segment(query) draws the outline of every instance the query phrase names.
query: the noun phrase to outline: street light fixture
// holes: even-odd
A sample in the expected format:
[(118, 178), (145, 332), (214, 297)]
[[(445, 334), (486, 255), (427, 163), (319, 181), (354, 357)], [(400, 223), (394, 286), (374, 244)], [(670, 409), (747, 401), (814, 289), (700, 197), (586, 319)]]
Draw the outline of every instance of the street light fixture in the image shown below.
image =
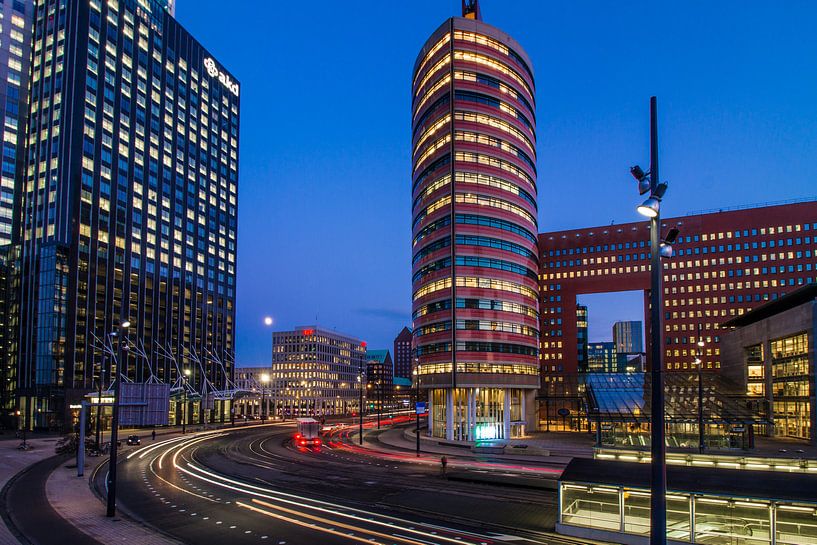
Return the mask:
[[(117, 346), (119, 357), (115, 359), (112, 363), (116, 363), (116, 373), (114, 383), (113, 403), (112, 412), (112, 426), (110, 444), (110, 452), (108, 478), (107, 481), (108, 489), (106, 517), (114, 517), (116, 513), (116, 490), (117, 468), (119, 414), (119, 401), (121, 386), (123, 352), (127, 352), (128, 348), (127, 341), (124, 337), (127, 329), (130, 325), (130, 321), (124, 320), (115, 330), (110, 333), (110, 337), (118, 337), (119, 341)], [(81, 444), (79, 448), (85, 448)]]
[(696, 357), (694, 361), (697, 366), (698, 376), (698, 414), (699, 448), (699, 453), (703, 454), (705, 450), (705, 435), (703, 413), (703, 403), (704, 399), (703, 392), (703, 362), (702, 362), (704, 342), (702, 336), (702, 326), (699, 322), (698, 328)]
[(187, 396), (187, 385), (189, 381), (191, 374), (191, 369), (184, 369), (183, 374), (182, 384), (183, 388), (183, 396), (182, 419), (182, 433), (185, 434), (186, 432), (186, 424), (188, 407)]
[(630, 171), (633, 176), (638, 182), (639, 195), (642, 195), (650, 191), (651, 187), (651, 182), (649, 177), (649, 173), (644, 173), (640, 166), (636, 165), (636, 166), (631, 167)]
[(265, 405), (265, 396), (266, 388), (270, 380), (270, 375), (267, 373), (261, 373), (260, 379), (262, 384), (261, 393), (261, 418), (262, 422), (265, 422), (267, 417), (267, 411)]

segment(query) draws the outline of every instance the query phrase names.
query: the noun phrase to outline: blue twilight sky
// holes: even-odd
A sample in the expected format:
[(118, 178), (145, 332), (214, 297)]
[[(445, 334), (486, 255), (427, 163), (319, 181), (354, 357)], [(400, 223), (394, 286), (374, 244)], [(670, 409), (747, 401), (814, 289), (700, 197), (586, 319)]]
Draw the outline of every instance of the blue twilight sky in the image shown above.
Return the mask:
[[(293, 2), (262, 0), (178, 0), (177, 17), (241, 82), (237, 336), (237, 360), (240, 366), (269, 362), (270, 337), (261, 320), (271, 314), (278, 329), (315, 322), (366, 339), (372, 348), (391, 347), (393, 337), (410, 321), (410, 80), (415, 57), (423, 42), (446, 18), (459, 12), (460, 0)], [(536, 75), (540, 231), (634, 221), (637, 196), (628, 168), (635, 162), (647, 166), (649, 95), (659, 96), (661, 172), (670, 185), (663, 211), (668, 214), (817, 195), (817, 32), (817, 3), (810, 1), (557, 1), (482, 0), (483, 19), (514, 36), (532, 58)], [(623, 319), (641, 314), (641, 301), (631, 296), (630, 308), (617, 310), (618, 302), (593, 304), (593, 315), (614, 312)]]

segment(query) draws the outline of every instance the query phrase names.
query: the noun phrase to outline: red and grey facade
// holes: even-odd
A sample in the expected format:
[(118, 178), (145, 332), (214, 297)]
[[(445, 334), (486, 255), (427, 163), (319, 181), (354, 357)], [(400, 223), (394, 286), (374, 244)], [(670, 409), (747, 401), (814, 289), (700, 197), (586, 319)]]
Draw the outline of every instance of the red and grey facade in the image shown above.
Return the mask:
[(525, 431), (526, 401), (531, 402), (539, 381), (539, 342), (536, 153), (534, 78), (529, 57), (510, 36), (478, 19), (478, 10), (464, 9), (464, 18), (450, 18), (433, 33), (423, 47), (414, 66), (412, 91), (412, 257), (413, 332), (420, 388), (428, 390), (431, 407), (429, 428), (434, 436), (460, 440), (521, 435)]
[[(705, 344), (703, 359), (704, 371), (720, 372), (722, 324), (769, 301), (773, 301), (817, 279), (817, 201), (798, 203), (714, 212), (662, 219), (662, 232), (676, 226), (681, 233), (674, 247), (675, 257), (663, 261), (663, 317), (662, 347), (666, 372), (692, 372), (699, 327)], [(577, 334), (576, 299), (578, 295), (635, 290), (644, 291), (645, 325), (648, 321), (650, 251), (648, 222), (594, 227), (540, 234), (542, 364), (543, 382), (559, 382), (578, 371), (576, 350)]]

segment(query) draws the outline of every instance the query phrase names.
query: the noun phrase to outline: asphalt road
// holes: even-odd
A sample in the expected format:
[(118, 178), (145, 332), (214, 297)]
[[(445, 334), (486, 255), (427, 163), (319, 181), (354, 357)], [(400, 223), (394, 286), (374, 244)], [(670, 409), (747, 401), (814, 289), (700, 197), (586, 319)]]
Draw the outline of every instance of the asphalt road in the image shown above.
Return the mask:
[(36, 545), (63, 545), (67, 544), (88, 545), (102, 545), (99, 541), (93, 539), (70, 524), (57, 513), (46, 499), (45, 483), (54, 469), (70, 461), (70, 457), (56, 456), (38, 462), (19, 475), (6, 489), (5, 505), (9, 507), (5, 516), (11, 520), (9, 525), (23, 543), (32, 543)]
[[(535, 543), (560, 544), (567, 541), (547, 533), (554, 527), (556, 494), (550, 489), (528, 489), (448, 480), (442, 476), (436, 458), (417, 459), (407, 454), (373, 455), (339, 436), (315, 451), (292, 446), (293, 425), (274, 424), (243, 429), (225, 430), (150, 443), (126, 453), (119, 469), (118, 504), (131, 515), (187, 543), (213, 543), (340, 544), (360, 542), (388, 545)], [(490, 472), (511, 476), (529, 471), (525, 468), (503, 467), (495, 470), (457, 460), (448, 469), (459, 472)], [(97, 486), (104, 488), (104, 470), (97, 475)]]

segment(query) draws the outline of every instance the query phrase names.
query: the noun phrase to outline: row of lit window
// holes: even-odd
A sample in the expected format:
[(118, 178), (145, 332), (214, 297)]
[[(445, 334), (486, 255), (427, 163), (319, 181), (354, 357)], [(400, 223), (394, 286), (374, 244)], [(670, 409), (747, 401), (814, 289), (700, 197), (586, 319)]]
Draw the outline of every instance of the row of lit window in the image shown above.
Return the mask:
[[(459, 184), (473, 184), (486, 186), (507, 191), (522, 198), (532, 206), (536, 208), (536, 203), (533, 197), (526, 191), (517, 185), (513, 183), (497, 177), (487, 174), (458, 171), (455, 174), (455, 182)], [(450, 174), (446, 174), (426, 187), (415, 200), (412, 208), (415, 208), (421, 200), (450, 182)]]
[[(509, 333), (534, 337), (539, 337), (539, 332), (533, 327), (515, 322), (510, 322), (491, 320), (474, 320), (458, 319), (456, 322), (456, 329), (467, 331), (487, 331)], [(451, 330), (451, 320), (445, 320), (438, 322), (416, 327), (414, 332), (415, 336), (421, 336)]]
[[(539, 374), (538, 366), (532, 365), (468, 362), (457, 362), (457, 373), (496, 374), (505, 374), (528, 375), (534, 376)], [(418, 374), (422, 375), (439, 374), (451, 374), (453, 367), (451, 363), (447, 363), (422, 364), (418, 366)]]
[[(712, 266), (759, 262), (793, 259), (812, 258), (812, 250), (796, 251), (730, 257), (726, 258), (695, 260), (696, 267), (702, 266)], [(545, 262), (548, 268), (557, 268), (591, 265), (650, 259), (650, 253), (633, 253), (591, 258)], [(675, 254), (679, 257), (684, 255), (680, 252)], [(664, 268), (673, 268), (665, 263)], [(684, 260), (678, 260), (681, 264)], [(687, 264), (693, 262), (687, 260)], [(817, 238), (814, 243), (817, 244)]]
[[(527, 73), (533, 80), (533, 75), (530, 69), (521, 57), (514, 51), (499, 41), (484, 35), (460, 30), (454, 30), (454, 39), (468, 43), (474, 43), (491, 48), (509, 56), (517, 62)], [(414, 80), (421, 73), (426, 63), (449, 42), (451, 38), (449, 33), (445, 33), (442, 38), (432, 46), (418, 65)]]
[(459, 151), (455, 152), (456, 162), (471, 163), (475, 163), (492, 167), (510, 173), (529, 184), (533, 191), (536, 192), (536, 184), (534, 179), (526, 172), (512, 163), (490, 155), (471, 152)]
[[(516, 293), (530, 298), (536, 300), (536, 291), (524, 285), (508, 281), (489, 278), (457, 276), (456, 281), (457, 287), (488, 289)], [(413, 293), (413, 300), (415, 301), (425, 296), (438, 291), (451, 288), (451, 278), (447, 277), (426, 284)]]
[[(461, 204), (469, 204), (490, 207), (500, 209), (517, 215), (527, 220), (536, 227), (536, 220), (527, 210), (514, 204), (499, 198), (489, 196), (472, 194), (461, 194), (457, 193), (455, 202)], [(432, 203), (417, 215), (413, 223), (413, 229), (424, 218), (435, 211), (444, 207), (450, 204), (450, 196), (448, 195)]]
[[(514, 302), (509, 301), (486, 299), (457, 298), (456, 308), (464, 309), (483, 310), (502, 312), (507, 312), (525, 315), (532, 318), (538, 318), (539, 314), (534, 308)], [(416, 309), (411, 318), (414, 320), (426, 315), (451, 309), (450, 299), (445, 299), (426, 304)]]
[[(649, 247), (649, 241), (619, 243), (547, 251), (550, 256), (568, 255), (606, 251), (612, 251), (640, 247)], [(817, 230), (817, 223), (811, 224), (810, 223), (799, 224), (756, 229), (734, 230), (734, 238), (764, 235), (770, 235), (806, 231)], [(674, 244), (695, 243), (701, 241), (713, 241), (733, 238), (733, 232), (725, 232), (696, 235), (680, 236)], [(753, 242), (751, 247), (756, 248), (758, 243)], [(742, 248), (746, 249), (747, 242)], [(566, 234), (561, 237), (566, 239)], [(761, 207), (758, 211), (763, 211)]]

